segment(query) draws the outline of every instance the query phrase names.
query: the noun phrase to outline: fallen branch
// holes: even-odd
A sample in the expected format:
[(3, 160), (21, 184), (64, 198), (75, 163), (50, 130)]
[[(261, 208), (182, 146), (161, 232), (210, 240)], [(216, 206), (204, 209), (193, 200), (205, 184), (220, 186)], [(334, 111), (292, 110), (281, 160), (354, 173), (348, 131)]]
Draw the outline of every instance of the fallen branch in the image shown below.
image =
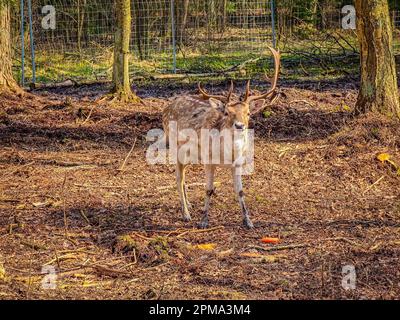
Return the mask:
[[(116, 185), (100, 185), (82, 184), (74, 183), (74, 186), (78, 187), (89, 188), (97, 188), (114, 189), (123, 189), (128, 188), (128, 186)], [(135, 191), (134, 189), (133, 191)]]
[(155, 269), (169, 264), (169, 262), (164, 262), (166, 263), (162, 263), (158, 265), (146, 268), (145, 269), (146, 271)]
[(89, 120), (93, 112), (97, 105), (95, 104), (91, 109), (89, 112), (88, 116), (87, 117), (81, 124), (81, 126), (87, 123)]
[(293, 104), (299, 103), (303, 103), (308, 105), (314, 108), (316, 107), (310, 102), (306, 100), (294, 100), (290, 102), (289, 101), (289, 106), (291, 106)]
[(32, 83), (30, 87), (30, 90), (50, 89), (53, 88), (62, 88), (76, 86), (77, 84), (77, 82), (70, 79), (68, 79), (62, 82), (45, 84), (46, 83)]
[(59, 256), (56, 253), (56, 257), (53, 259), (42, 265), (45, 265), (43, 266), (51, 265), (55, 262), (57, 262), (58, 265), (60, 265), (60, 262), (63, 261), (68, 260), (79, 259), (81, 256), (71, 253), (69, 254), (67, 254)]
[(134, 142), (131, 149), (130, 150), (127, 156), (126, 156), (124, 161), (120, 168), (117, 170), (121, 172), (123, 171), (126, 164), (126, 163), (130, 157), (133, 151), (136, 144), (137, 138), (135, 138)]
[[(268, 252), (275, 251), (290, 250), (300, 248), (312, 247), (311, 246), (310, 244), (290, 244), (292, 245), (278, 246), (265, 247), (257, 246), (249, 246), (250, 248), (262, 251), (266, 251)], [(328, 238), (319, 240), (322, 242), (329, 241), (342, 241), (350, 244), (354, 246), (359, 246), (361, 245), (351, 240), (344, 237), (335, 237), (331, 238)]]
[(113, 278), (118, 277), (131, 277), (132, 275), (132, 273), (118, 270), (112, 269), (108, 267), (101, 266), (95, 265), (97, 266), (91, 266), (95, 271), (97, 273), (101, 275), (105, 275)]
[(250, 248), (258, 250), (270, 252), (271, 251), (276, 251), (289, 250), (293, 249), (309, 247), (311, 245), (307, 244), (291, 244), (293, 245), (280, 246), (268, 247), (254, 246), (250, 246)]
[(32, 242), (31, 242), (27, 240), (21, 240), (20, 243), (35, 250), (47, 250), (49, 249), (45, 246)]
[(149, 241), (153, 241), (155, 240), (154, 238), (150, 238), (142, 235), (136, 232), (133, 232), (132, 235), (135, 236), (136, 236), (142, 239)]
[(224, 226), (218, 226), (220, 227), (215, 227), (207, 229), (191, 229), (181, 233), (178, 236), (177, 234), (177, 238), (179, 238), (189, 233), (199, 233), (212, 232), (218, 230), (224, 229)]
[(38, 161), (42, 164), (47, 165), (52, 165), (61, 167), (65, 167), (72, 168), (72, 167), (77, 168), (84, 168), (82, 167), (89, 168), (94, 168), (98, 167), (98, 165), (89, 163), (71, 162), (60, 161), (52, 159), (35, 159)]
[(61, 189), (61, 195), (63, 207), (63, 213), (64, 227), (65, 237), (68, 238), (67, 233), (68, 235), (68, 225), (66, 207), (65, 192), (65, 188), (67, 176), (67, 174), (65, 174), (64, 177)]
[(320, 240), (323, 241), (341, 241), (345, 242), (354, 246), (359, 246), (361, 245), (351, 240), (344, 237), (334, 237), (332, 238), (328, 238)]
[(383, 176), (381, 177), (371, 185), (368, 187), (367, 187), (363, 193), (363, 195), (369, 191), (370, 190), (381, 181), (383, 180), (385, 176)]
[[(217, 226), (219, 227), (215, 227), (207, 229), (179, 229), (171, 231), (163, 230), (150, 230), (146, 232), (152, 232), (155, 234), (159, 233), (166, 234), (165, 236), (168, 237), (174, 235), (178, 238), (190, 233), (196, 233), (194, 234), (202, 233), (211, 232), (224, 229), (226, 227), (222, 226)], [(137, 232), (133, 232), (132, 235), (135, 236), (139, 237), (145, 240), (149, 240), (150, 241), (155, 239), (153, 238), (147, 237), (142, 235)]]
[(35, 162), (36, 161), (31, 161), (33, 162), (30, 162), (26, 164), (20, 166), (16, 169), (1, 176), (1, 178), (4, 178), (8, 176), (12, 175), (16, 173), (23, 168), (33, 165)]
[(91, 224), (88, 218), (83, 210), (78, 211), (80, 212), (80, 214), (85, 221), (86, 221), (88, 225), (92, 225)]
[(253, 58), (245, 61), (232, 67), (231, 67), (220, 72), (219, 73), (221, 74), (229, 72), (231, 72), (237, 69), (240, 70), (244, 69), (244, 67), (248, 64), (257, 62), (262, 59), (266, 59), (263, 57), (259, 57), (257, 58)]
[(299, 64), (302, 70), (306, 76), (310, 76), (311, 75), (307, 72), (302, 63), (302, 61), (300, 61)]

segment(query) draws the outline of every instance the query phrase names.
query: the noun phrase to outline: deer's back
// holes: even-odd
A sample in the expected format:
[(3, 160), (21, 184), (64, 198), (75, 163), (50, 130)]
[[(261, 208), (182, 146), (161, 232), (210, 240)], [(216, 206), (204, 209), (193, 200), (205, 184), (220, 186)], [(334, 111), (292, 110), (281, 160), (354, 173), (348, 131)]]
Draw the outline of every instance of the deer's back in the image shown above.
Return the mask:
[(202, 129), (208, 129), (219, 128), (223, 115), (223, 111), (213, 107), (211, 105), (208, 101), (203, 99), (199, 96), (183, 96), (175, 99), (163, 112), (163, 123), (164, 131), (167, 133), (170, 122), (176, 122), (178, 130), (191, 129), (198, 131)]

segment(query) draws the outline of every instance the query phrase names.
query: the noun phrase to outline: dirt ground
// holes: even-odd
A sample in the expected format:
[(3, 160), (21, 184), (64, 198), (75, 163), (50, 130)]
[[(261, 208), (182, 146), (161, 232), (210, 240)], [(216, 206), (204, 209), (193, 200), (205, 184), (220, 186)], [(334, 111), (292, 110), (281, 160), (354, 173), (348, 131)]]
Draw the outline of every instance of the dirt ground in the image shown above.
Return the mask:
[[(389, 153), (395, 163), (400, 163), (400, 124), (370, 114), (354, 120), (350, 114), (356, 100), (356, 83), (333, 83), (281, 84), (283, 96), (270, 111), (255, 118), (252, 124), (256, 132), (255, 155), (255, 173), (244, 178), (246, 198), (255, 226), (251, 232), (242, 228), (240, 210), (233, 193), (230, 172), (217, 171), (217, 194), (212, 202), (210, 229), (200, 232), (197, 228), (205, 195), (202, 167), (191, 167), (187, 175), (193, 222), (185, 223), (181, 219), (173, 165), (147, 165), (145, 155), (148, 144), (144, 139), (148, 130), (161, 127), (161, 113), (172, 96), (194, 91), (194, 86), (144, 86), (137, 89), (147, 105), (94, 106), (93, 101), (108, 90), (105, 85), (64, 88), (37, 92), (43, 99), (0, 98), (0, 299), (384, 299), (400, 298), (400, 178), (391, 165), (377, 160), (378, 153)], [(356, 270), (356, 290), (342, 289), (342, 266), (353, 265)], [(56, 289), (43, 287), (44, 276), (52, 267), (56, 273)], [(280, 238), (280, 244), (263, 244), (260, 239), (267, 236)], [(133, 151), (126, 162), (124, 171), (118, 171), (134, 144)]]

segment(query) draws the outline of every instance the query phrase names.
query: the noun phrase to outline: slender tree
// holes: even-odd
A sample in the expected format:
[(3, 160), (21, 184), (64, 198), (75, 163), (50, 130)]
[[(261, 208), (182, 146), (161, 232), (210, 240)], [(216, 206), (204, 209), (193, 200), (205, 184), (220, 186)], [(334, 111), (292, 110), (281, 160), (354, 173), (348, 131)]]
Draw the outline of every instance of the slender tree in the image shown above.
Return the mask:
[(358, 99), (356, 106), (355, 113), (360, 114), (370, 111), (374, 111), (392, 117), (400, 118), (400, 109), (395, 62), (393, 50), (393, 39), (388, 4), (388, 0), (356, 0), (357, 22), (357, 32), (360, 44), (361, 66), (361, 82)]
[(178, 22), (180, 24), (179, 37), (179, 42), (181, 46), (186, 42), (186, 28), (188, 20), (189, 8), (189, 0), (183, 0), (183, 3), (180, 5), (182, 6), (178, 12), (179, 12), (178, 17), (179, 17)]
[(12, 71), (12, 57), (11, 34), (11, 16), (10, 12), (11, 8), (11, 1), (7, 0), (0, 0), (0, 62), (0, 93), (5, 91), (9, 91), (18, 92), (22, 91), (19, 87), (13, 76)]
[(130, 43), (131, 29), (131, 0), (117, 0), (117, 12), (117, 19), (115, 39), (114, 57), (113, 76), (114, 89), (115, 99), (119, 100), (122, 102), (137, 102), (141, 100), (132, 92), (130, 83), (129, 74)]

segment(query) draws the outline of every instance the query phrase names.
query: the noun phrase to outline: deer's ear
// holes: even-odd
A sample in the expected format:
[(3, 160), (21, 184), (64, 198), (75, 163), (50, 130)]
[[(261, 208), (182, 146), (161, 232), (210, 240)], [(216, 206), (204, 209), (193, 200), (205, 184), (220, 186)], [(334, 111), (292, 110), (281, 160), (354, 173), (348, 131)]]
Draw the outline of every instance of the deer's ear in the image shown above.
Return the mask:
[(265, 109), (266, 104), (266, 100), (264, 99), (260, 100), (258, 100), (251, 103), (250, 107), (250, 111), (252, 115), (257, 113), (263, 110), (264, 107)]
[(209, 101), (210, 105), (214, 108), (224, 108), (224, 104), (219, 100), (212, 98), (210, 98)]

